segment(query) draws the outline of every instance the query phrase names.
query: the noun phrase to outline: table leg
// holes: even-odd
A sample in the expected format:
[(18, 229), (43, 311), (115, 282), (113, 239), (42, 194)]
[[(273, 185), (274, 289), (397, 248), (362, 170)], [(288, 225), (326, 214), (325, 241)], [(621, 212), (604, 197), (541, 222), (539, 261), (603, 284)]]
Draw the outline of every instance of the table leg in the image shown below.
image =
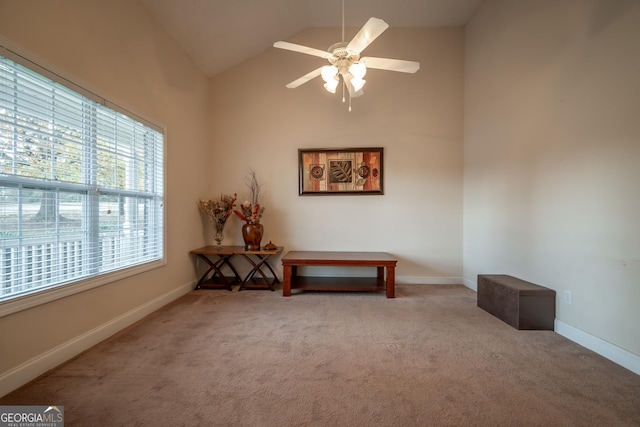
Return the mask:
[(280, 282), (277, 276), (272, 267), (265, 259), (264, 266), (266, 266), (269, 270), (271, 273), (273, 277), (273, 283), (280, 283)]
[[(254, 254), (259, 260), (259, 262), (255, 262), (246, 254), (240, 254), (254, 267), (247, 275), (240, 286), (239, 291), (243, 289), (261, 289), (275, 291), (273, 284), (277, 283), (278, 279), (275, 273), (272, 268), (267, 261), (271, 254), (264, 255), (258, 254)], [(267, 287), (247, 287), (246, 285), (248, 281), (253, 279), (258, 272), (262, 277)], [(266, 266), (273, 275), (273, 279), (271, 282), (262, 269), (263, 266)]]
[(395, 266), (388, 266), (387, 268), (386, 287), (386, 294), (387, 298), (395, 298)]
[[(206, 255), (202, 254), (196, 255), (205, 262), (209, 267), (200, 278), (196, 285), (195, 289), (198, 289), (202, 287), (217, 288), (224, 288), (230, 291), (232, 290), (231, 283), (222, 273), (221, 269), (225, 264), (230, 266), (235, 275), (237, 280), (239, 281), (239, 276), (234, 267), (230, 264), (229, 260), (230, 256), (224, 256), (218, 255), (219, 259), (214, 262), (209, 259)], [(207, 278), (211, 272), (210, 280), (214, 281), (216, 276), (220, 277), (221, 283), (215, 284), (207, 284)]]
[(280, 282), (275, 272), (266, 259), (269, 255), (265, 256), (263, 260), (263, 256), (255, 254), (257, 257), (263, 261), (256, 265), (252, 261), (248, 261), (254, 266), (254, 268), (251, 273), (246, 277), (245, 281), (254, 277), (256, 272), (260, 272), (266, 282), (268, 282), (268, 279), (262, 271), (260, 267), (265, 267), (271, 272), (272, 276), (272, 284), (279, 283)]
[(283, 296), (286, 297), (291, 296), (291, 292), (292, 266), (290, 265), (284, 265), (283, 268)]
[(233, 273), (235, 278), (235, 282), (240, 282), (241, 280), (239, 273), (237, 271), (233, 265), (230, 261), (230, 260), (233, 256), (234, 255), (230, 255), (225, 257), (224, 256), (224, 261), (219, 265), (221, 266), (225, 264), (228, 266)]

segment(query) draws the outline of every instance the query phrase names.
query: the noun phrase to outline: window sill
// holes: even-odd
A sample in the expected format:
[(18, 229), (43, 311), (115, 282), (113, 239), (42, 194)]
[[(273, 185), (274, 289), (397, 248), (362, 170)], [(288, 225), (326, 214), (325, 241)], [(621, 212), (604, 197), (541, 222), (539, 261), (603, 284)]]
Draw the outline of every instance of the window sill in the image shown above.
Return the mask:
[(166, 261), (162, 259), (122, 270), (117, 271), (55, 288), (41, 291), (6, 301), (0, 303), (0, 318), (66, 297), (139, 274), (166, 265)]

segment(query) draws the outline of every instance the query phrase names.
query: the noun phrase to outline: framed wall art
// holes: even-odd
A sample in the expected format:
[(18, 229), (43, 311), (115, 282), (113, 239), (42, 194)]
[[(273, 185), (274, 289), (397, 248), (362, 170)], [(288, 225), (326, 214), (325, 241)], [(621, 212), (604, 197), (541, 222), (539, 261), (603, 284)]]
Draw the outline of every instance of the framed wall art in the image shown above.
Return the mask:
[(377, 147), (375, 148), (321, 149), (299, 149), (299, 195), (383, 195), (383, 148)]

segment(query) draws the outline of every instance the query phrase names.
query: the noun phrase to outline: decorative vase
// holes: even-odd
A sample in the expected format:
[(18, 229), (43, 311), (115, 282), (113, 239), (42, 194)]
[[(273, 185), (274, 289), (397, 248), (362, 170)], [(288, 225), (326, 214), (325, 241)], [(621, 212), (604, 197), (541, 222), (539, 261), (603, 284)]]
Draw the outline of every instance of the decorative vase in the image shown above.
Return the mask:
[(250, 251), (259, 251), (262, 238), (263, 234), (263, 228), (262, 224), (258, 223), (253, 224), (251, 223), (245, 223), (242, 227), (242, 234), (245, 244), (245, 250)]
[(222, 240), (224, 240), (224, 236), (223, 231), (222, 229), (218, 230), (217, 228), (214, 239), (216, 242), (217, 246), (221, 246)]
[(212, 222), (212, 226), (214, 230), (214, 239), (217, 245), (217, 246), (221, 246), (222, 240), (224, 240), (224, 235), (223, 233), (226, 222), (222, 222), (214, 220)]

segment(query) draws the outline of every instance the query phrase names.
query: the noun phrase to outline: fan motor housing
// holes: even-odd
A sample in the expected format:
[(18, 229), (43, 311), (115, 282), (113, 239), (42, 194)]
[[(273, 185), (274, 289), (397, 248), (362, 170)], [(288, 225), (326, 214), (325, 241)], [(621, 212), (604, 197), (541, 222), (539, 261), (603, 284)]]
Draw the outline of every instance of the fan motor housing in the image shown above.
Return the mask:
[(332, 45), (328, 48), (328, 52), (332, 54), (333, 58), (329, 58), (329, 61), (334, 65), (342, 66), (341, 62), (344, 63), (343, 61), (346, 60), (350, 63), (356, 62), (360, 59), (359, 53), (355, 52), (351, 52), (347, 50), (348, 42), (339, 42)]

